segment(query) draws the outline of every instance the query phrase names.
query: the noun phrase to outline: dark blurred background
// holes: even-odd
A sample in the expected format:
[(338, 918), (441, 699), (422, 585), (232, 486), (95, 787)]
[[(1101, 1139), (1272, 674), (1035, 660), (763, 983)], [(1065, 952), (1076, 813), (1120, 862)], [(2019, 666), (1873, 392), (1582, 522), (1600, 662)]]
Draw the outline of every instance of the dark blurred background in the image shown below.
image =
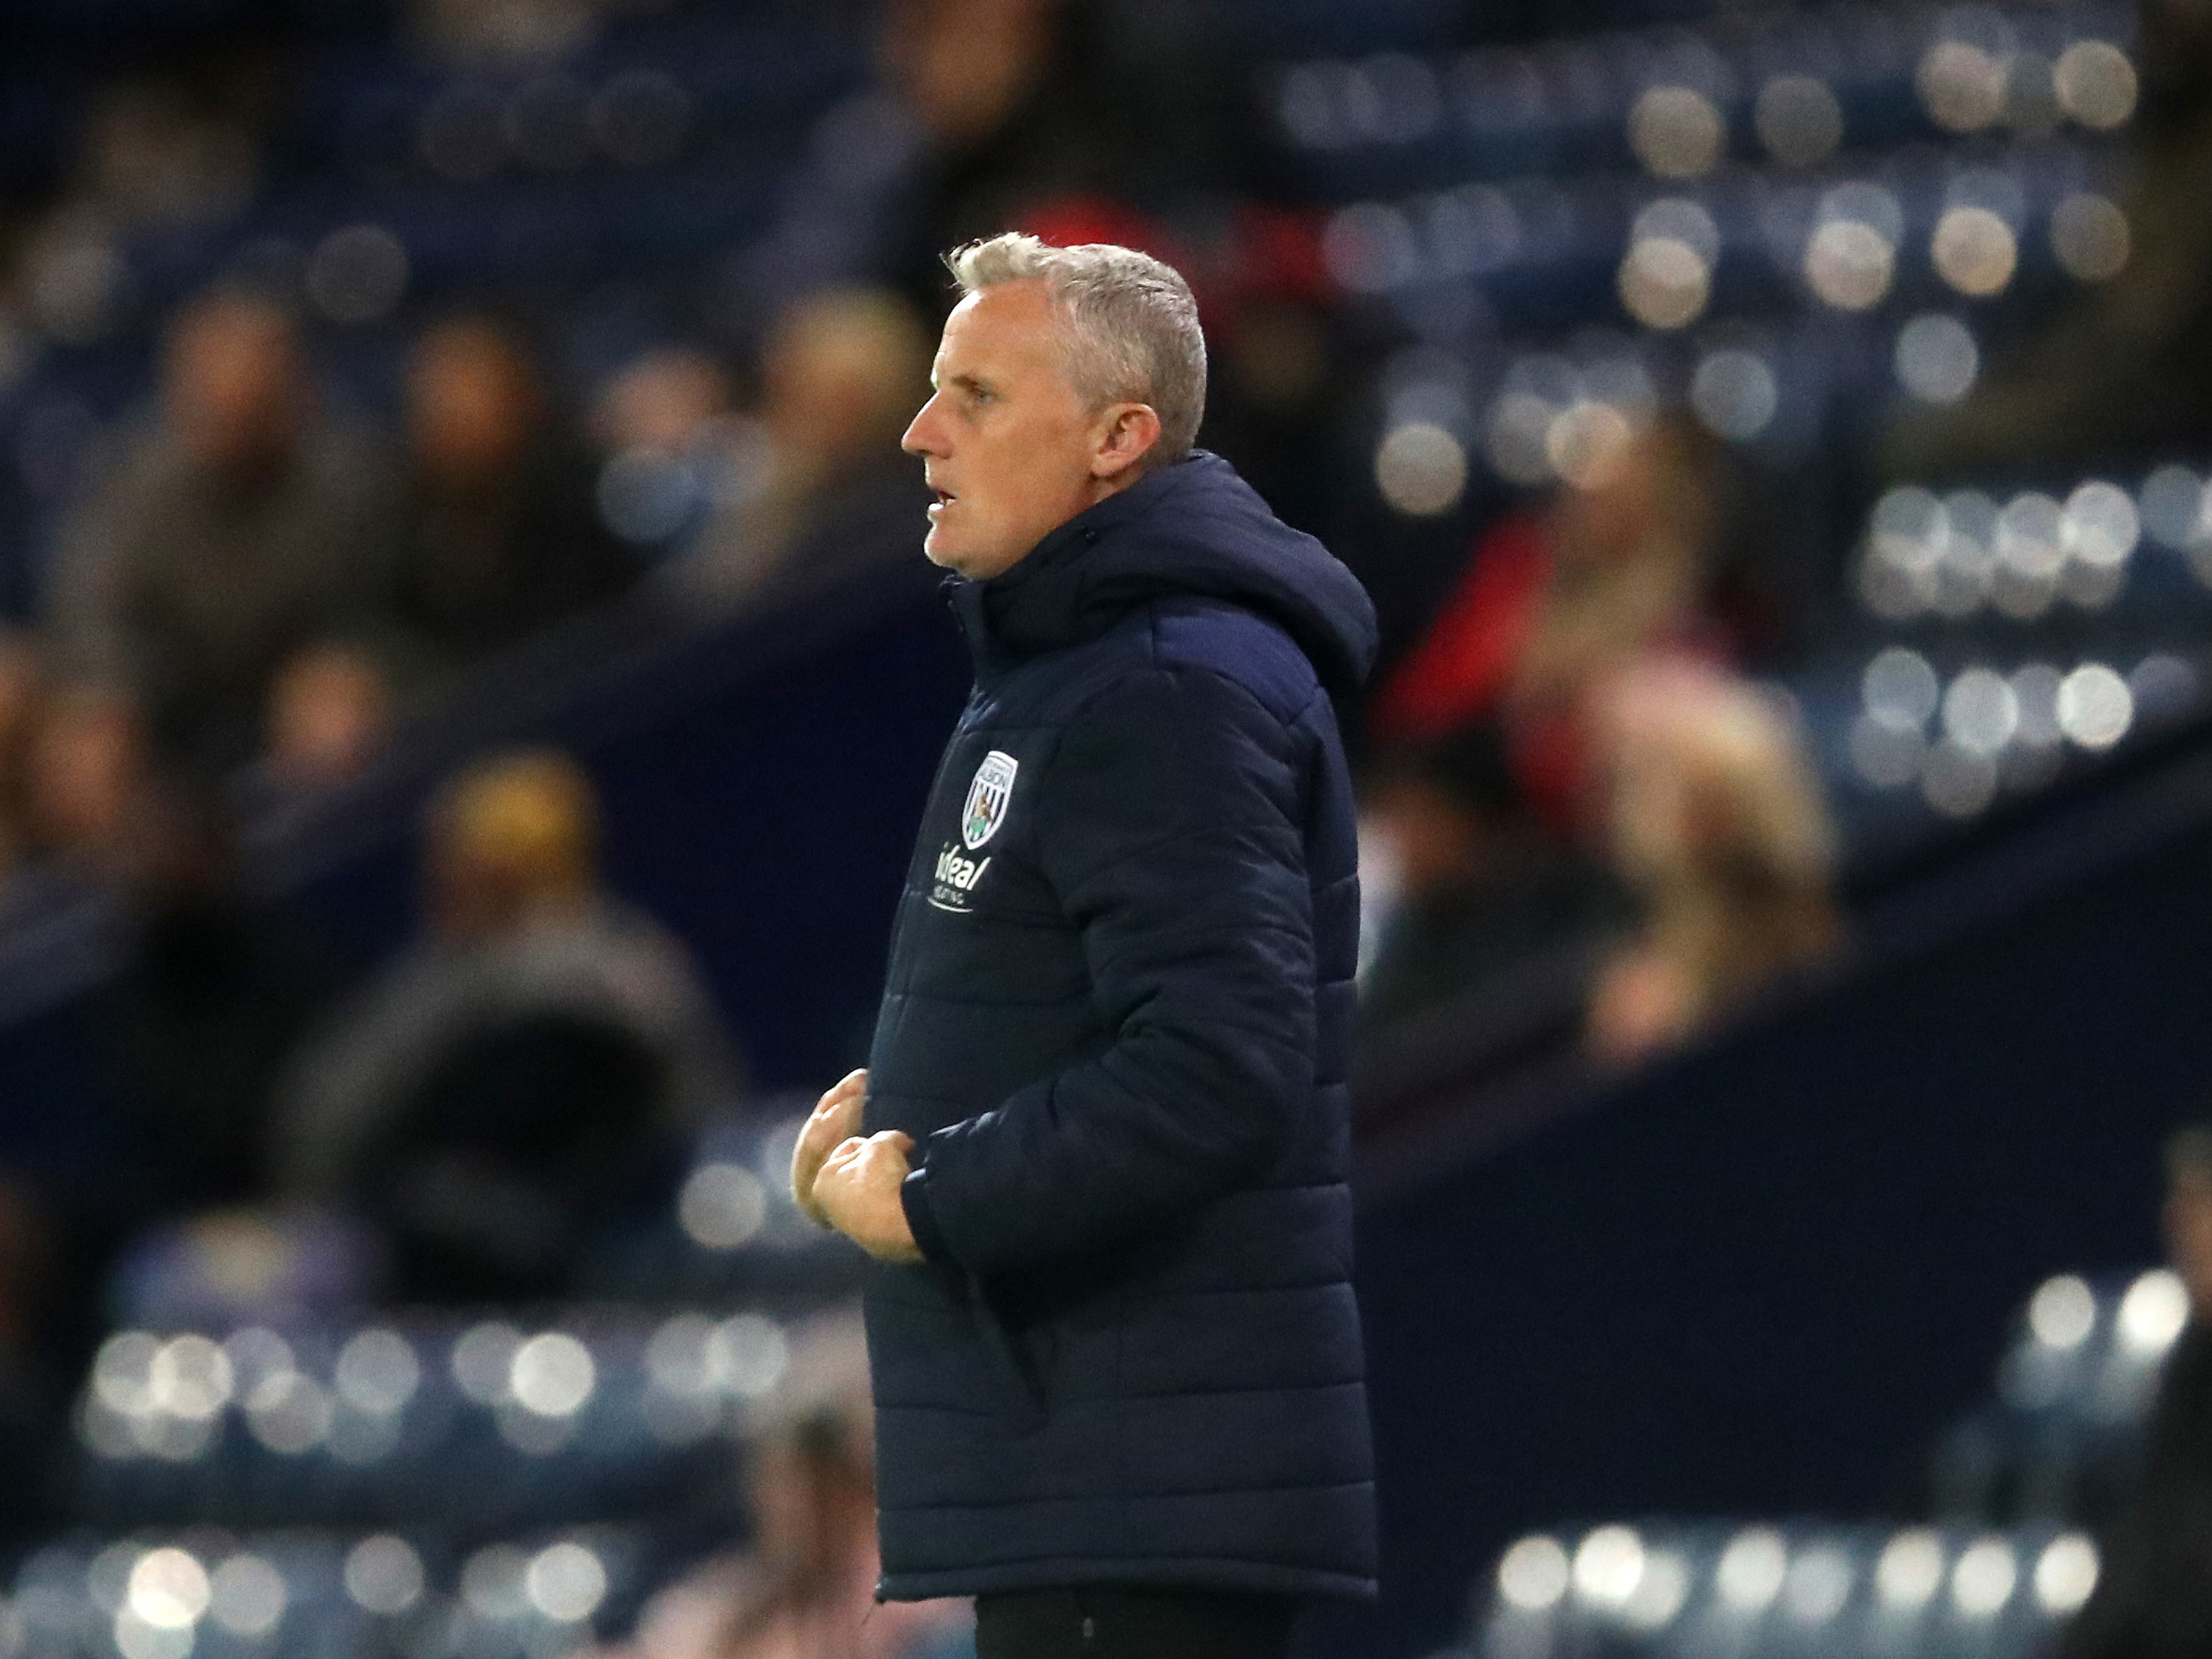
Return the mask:
[(1304, 1650), (1340, 1656), (2202, 1654), (2211, 1640), (2212, 1485), (2212, 1024), (2198, 1011), (2212, 912), (2212, 9), (2198, 0), (1790, 4), (1668, 0), (15, 0), (0, 15), (0, 1655), (958, 1659), (962, 1608), (868, 1609), (873, 1566), (855, 1256), (796, 1216), (781, 1182), (796, 1117), (864, 1053), (909, 830), (968, 671), (919, 543), (927, 492), (896, 439), (925, 393), (953, 244), (1005, 229), (1143, 246), (1190, 276), (1212, 354), (1205, 443), (1360, 574), (1382, 616), (1384, 660), (1346, 723), (1361, 783), (1365, 928), (1356, 1155), (1386, 1554), (1380, 1604), (1316, 1612)]

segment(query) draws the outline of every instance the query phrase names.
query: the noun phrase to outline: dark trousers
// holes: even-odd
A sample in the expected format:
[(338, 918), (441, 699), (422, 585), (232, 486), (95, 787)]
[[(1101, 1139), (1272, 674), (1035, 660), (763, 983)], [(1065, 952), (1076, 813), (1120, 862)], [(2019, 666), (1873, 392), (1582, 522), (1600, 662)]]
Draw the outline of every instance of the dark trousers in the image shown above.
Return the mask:
[(975, 1598), (977, 1659), (1285, 1659), (1296, 1603), (1284, 1596), (1190, 1589), (1105, 1586), (987, 1595)]

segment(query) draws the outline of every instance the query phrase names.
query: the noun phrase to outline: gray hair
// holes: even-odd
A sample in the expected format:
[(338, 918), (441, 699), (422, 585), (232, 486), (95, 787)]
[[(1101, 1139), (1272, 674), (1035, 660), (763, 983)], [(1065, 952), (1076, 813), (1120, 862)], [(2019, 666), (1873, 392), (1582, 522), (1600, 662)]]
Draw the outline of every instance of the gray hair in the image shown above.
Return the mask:
[(1124, 401), (1147, 404), (1159, 417), (1162, 433), (1143, 465), (1164, 465), (1182, 459), (1194, 445), (1205, 408), (1206, 355), (1194, 299), (1185, 278), (1166, 263), (1136, 250), (1109, 243), (1054, 247), (1026, 233), (1011, 232), (965, 245), (945, 255), (945, 261), (965, 295), (1010, 283), (1040, 280), (1068, 336), (1067, 370), (1078, 392), (1097, 408)]

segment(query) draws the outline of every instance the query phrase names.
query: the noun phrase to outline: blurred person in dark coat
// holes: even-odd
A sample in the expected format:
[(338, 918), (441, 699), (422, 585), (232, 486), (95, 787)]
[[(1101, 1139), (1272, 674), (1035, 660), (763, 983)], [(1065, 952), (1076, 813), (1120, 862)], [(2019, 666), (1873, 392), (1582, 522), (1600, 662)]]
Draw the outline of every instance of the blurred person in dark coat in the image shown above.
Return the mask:
[(359, 1205), (397, 1232), (402, 1292), (442, 1299), (557, 1292), (579, 1241), (592, 1226), (648, 1202), (700, 1121), (733, 1096), (737, 1064), (719, 1018), (682, 945), (653, 920), (603, 890), (597, 866), (598, 807), (589, 778), (568, 758), (547, 750), (495, 756), (463, 772), (441, 793), (429, 816), (425, 878), (428, 933), (312, 1038), (290, 1071), (279, 1125), (286, 1187), (297, 1196)]
[(410, 361), (405, 403), (410, 524), (395, 574), (395, 606), (405, 675), (417, 692), (447, 690), (460, 673), (486, 659), (622, 594), (640, 574), (637, 562), (604, 523), (593, 499), (594, 467), (586, 446), (561, 422), (534, 350), (514, 325), (489, 317), (462, 317), (435, 325), (417, 342)]
[(1374, 1593), (1372, 1477), (1345, 1172), (1358, 901), (1353, 808), (1330, 695), (1361, 678), (1374, 653), (1374, 613), (1357, 580), (1316, 541), (1284, 526), (1222, 460), (1191, 447), (1205, 403), (1205, 349), (1188, 284), (1158, 260), (1111, 245), (1057, 250), (1017, 234), (963, 248), (950, 261), (966, 295), (947, 322), (929, 398), (905, 435), (936, 495), (925, 552), (958, 575), (951, 590), (975, 658), (975, 684), (926, 810), (902, 901), (871, 1063), (825, 1095), (794, 1150), (793, 1196), (876, 1258), (866, 1299), (877, 1415), (879, 1524), (887, 1599), (975, 1595), (981, 1657), (1280, 1656), (1298, 1599)]
[(310, 927), (282, 905), (255, 898), (244, 890), (238, 828), (215, 788), (167, 774), (152, 778), (139, 793), (111, 859), (125, 901), (131, 947), (120, 974), (94, 994), (91, 1007), (102, 1034), (103, 1080), (131, 1147), (125, 1174), (110, 1184), (104, 1200), (129, 1222), (266, 1200), (276, 1188), (270, 1146), (278, 1085), (303, 1036), (349, 988), (347, 966)]
[(2168, 1184), (2163, 1219), (2170, 1261), (2190, 1294), (2191, 1320), (2167, 1358), (2148, 1436), (2142, 1485), (2131, 1507), (2104, 1540), (2098, 1585), (2062, 1644), (2062, 1659), (2197, 1659), (2212, 1650), (2212, 1127), (2200, 1125), (2177, 1134), (2166, 1153)]
[(910, 304), (885, 289), (850, 288), (827, 290), (794, 302), (781, 314), (763, 345), (758, 426), (763, 442), (755, 471), (727, 499), (669, 576), (678, 591), (732, 604), (781, 586), (832, 579), (847, 570), (911, 556), (915, 524), (930, 497), (896, 446), (909, 411), (927, 387), (928, 339)]
[(1583, 982), (1598, 944), (1617, 924), (1620, 899), (1601, 863), (1552, 832), (1521, 794), (1501, 732), (1481, 725), (1446, 739), (1385, 752), (1368, 768), (1361, 830), (1364, 847), (1371, 843), (1390, 890), (1374, 959), (1362, 974), (1361, 1020), (1370, 1030), (1444, 1001), (1538, 975), (1548, 981), (1562, 970), (1570, 987)]
[(895, 0), (886, 9), (881, 49), (886, 72), (922, 137), (904, 243), (894, 265), (917, 298), (941, 302), (945, 291), (938, 249), (1026, 223), (1036, 208), (1059, 198), (1095, 195), (1152, 214), (1228, 185), (1237, 174), (1236, 128), (1224, 105), (1233, 77), (1206, 75), (1198, 41), (1172, 31), (1170, 13), (1137, 14), (1111, 0)]
[[(366, 648), (382, 618), (396, 525), (388, 471), (357, 434), (318, 415), (295, 323), (280, 306), (252, 294), (217, 291), (187, 306), (171, 330), (164, 358), (159, 413), (128, 439), (122, 456), (71, 530), (45, 601), (62, 696), (52, 717), (70, 727), (56, 741), (105, 742), (104, 729), (120, 723), (143, 727), (155, 755), (205, 772), (252, 758), (269, 734), (312, 730), (324, 746), (291, 758), (308, 775), (349, 770), (374, 744), (381, 715), (380, 683)], [(287, 706), (297, 698), (318, 701), (319, 713), (303, 720)]]

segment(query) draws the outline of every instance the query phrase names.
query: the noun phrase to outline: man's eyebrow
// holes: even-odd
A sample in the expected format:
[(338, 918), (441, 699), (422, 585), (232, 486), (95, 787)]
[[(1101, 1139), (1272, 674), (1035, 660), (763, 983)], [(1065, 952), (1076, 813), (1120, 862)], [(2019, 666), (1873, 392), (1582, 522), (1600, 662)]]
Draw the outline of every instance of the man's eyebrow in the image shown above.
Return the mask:
[(963, 374), (952, 377), (951, 384), (965, 391), (973, 392), (987, 392), (993, 389), (988, 381), (972, 374)]

